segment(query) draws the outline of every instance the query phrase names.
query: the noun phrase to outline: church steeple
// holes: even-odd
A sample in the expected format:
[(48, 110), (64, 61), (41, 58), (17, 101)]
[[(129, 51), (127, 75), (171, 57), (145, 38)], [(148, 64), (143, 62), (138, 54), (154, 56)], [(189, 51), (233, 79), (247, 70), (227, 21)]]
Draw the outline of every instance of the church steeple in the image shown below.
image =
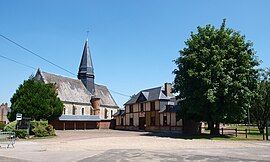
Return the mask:
[(90, 93), (94, 94), (95, 90), (94, 79), (94, 70), (91, 55), (89, 48), (88, 41), (88, 39), (87, 39), (84, 45), (83, 53), (82, 56), (79, 68), (78, 75), (78, 79), (80, 79), (83, 83), (87, 89)]

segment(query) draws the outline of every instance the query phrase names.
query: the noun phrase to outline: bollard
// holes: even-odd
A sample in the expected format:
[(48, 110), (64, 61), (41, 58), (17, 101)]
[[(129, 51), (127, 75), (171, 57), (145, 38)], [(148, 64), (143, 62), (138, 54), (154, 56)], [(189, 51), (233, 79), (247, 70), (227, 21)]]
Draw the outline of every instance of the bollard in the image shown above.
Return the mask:
[(245, 129), (246, 139), (247, 137), (247, 129)]
[(235, 130), (236, 136), (237, 138), (237, 127)]

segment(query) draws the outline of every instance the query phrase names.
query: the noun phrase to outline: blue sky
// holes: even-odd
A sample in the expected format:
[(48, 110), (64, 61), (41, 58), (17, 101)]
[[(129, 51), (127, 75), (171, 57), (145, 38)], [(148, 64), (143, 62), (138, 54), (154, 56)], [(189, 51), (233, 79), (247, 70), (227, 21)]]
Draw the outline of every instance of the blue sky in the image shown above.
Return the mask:
[[(223, 18), (227, 18), (227, 26), (241, 32), (247, 39), (252, 41), (257, 55), (263, 62), (261, 67), (270, 67), (270, 50), (269, 46), (270, 30), (269, 12), (270, 1), (242, 0), (230, 0), (222, 1), (208, 0), (204, 1), (156, 0), (82, 0), (78, 1), (72, 0), (49, 0), (45, 1), (13, 0), (6, 1), (2, 0), (0, 4), (0, 33), (14, 40), (44, 57), (76, 74), (79, 65), (87, 30), (89, 29), (89, 40), (95, 71), (97, 83), (107, 85), (109, 89), (130, 95), (137, 93), (139, 90), (163, 85), (164, 82), (172, 82), (174, 77), (172, 71), (176, 68), (173, 62), (179, 55), (178, 51), (184, 47), (184, 41), (188, 39), (191, 31), (196, 31), (196, 27), (211, 24), (219, 26)], [(35, 70), (1, 59), (0, 81), (0, 102), (8, 102), (19, 85), (32, 74), (35, 74)], [(42, 70), (70, 77), (75, 77), (22, 50), (0, 37), (0, 54), (32, 66), (41, 68)], [(120, 107), (129, 98), (112, 93)]]

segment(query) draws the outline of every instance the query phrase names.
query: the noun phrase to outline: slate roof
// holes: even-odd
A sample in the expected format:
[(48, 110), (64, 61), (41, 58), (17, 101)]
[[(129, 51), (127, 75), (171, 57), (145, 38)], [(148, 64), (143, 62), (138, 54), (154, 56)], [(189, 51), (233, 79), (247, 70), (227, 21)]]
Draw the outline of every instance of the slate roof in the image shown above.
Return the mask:
[(84, 47), (83, 54), (81, 60), (79, 69), (79, 73), (83, 73), (94, 74), (93, 64), (92, 60), (91, 55), (88, 44), (88, 40), (86, 40)]
[(95, 84), (95, 95), (101, 99), (101, 106), (113, 108), (119, 108), (116, 103), (106, 86)]
[(101, 121), (100, 117), (97, 115), (61, 115), (59, 118), (60, 121)]
[(47, 84), (47, 83), (51, 83), (56, 84), (58, 96), (59, 97), (61, 101), (73, 102), (80, 103), (86, 103), (90, 104), (91, 96), (91, 95), (80, 80), (66, 77), (49, 73), (45, 72), (44, 72), (39, 69), (36, 74), (36, 77), (37, 79), (42, 81)]
[[(61, 101), (89, 104), (90, 106), (90, 101), (92, 96), (93, 96), (85, 87), (81, 80), (77, 79), (70, 78), (50, 73), (44, 72), (39, 69), (36, 74), (35, 78), (44, 82), (45, 83), (55, 83), (57, 88), (58, 96), (59, 97)], [(112, 96), (106, 86), (100, 85), (95, 84), (95, 95), (99, 97), (101, 100), (101, 106), (103, 107), (118, 108), (118, 107)]]
[(136, 103), (140, 96), (143, 95), (145, 97), (146, 101), (163, 100), (170, 100), (170, 98), (166, 96), (162, 88), (163, 87), (157, 87), (155, 88), (154, 88), (143, 90), (136, 94), (137, 95), (132, 96), (130, 100), (125, 103), (124, 105), (127, 105)]
[(113, 115), (114, 117), (119, 116), (124, 116), (126, 114), (125, 111), (126, 110), (119, 110), (114, 114)]

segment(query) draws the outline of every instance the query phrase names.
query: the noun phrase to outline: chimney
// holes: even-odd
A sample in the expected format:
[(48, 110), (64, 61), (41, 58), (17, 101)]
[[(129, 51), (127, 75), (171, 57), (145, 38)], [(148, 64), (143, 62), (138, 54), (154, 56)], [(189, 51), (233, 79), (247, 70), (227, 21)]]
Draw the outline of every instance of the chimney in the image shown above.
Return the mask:
[(91, 103), (94, 110), (94, 114), (96, 115), (100, 115), (100, 98), (96, 96), (93, 96), (91, 99)]
[(165, 95), (168, 97), (172, 97), (173, 96), (172, 91), (172, 84), (170, 83), (165, 83), (164, 86), (165, 91)]

